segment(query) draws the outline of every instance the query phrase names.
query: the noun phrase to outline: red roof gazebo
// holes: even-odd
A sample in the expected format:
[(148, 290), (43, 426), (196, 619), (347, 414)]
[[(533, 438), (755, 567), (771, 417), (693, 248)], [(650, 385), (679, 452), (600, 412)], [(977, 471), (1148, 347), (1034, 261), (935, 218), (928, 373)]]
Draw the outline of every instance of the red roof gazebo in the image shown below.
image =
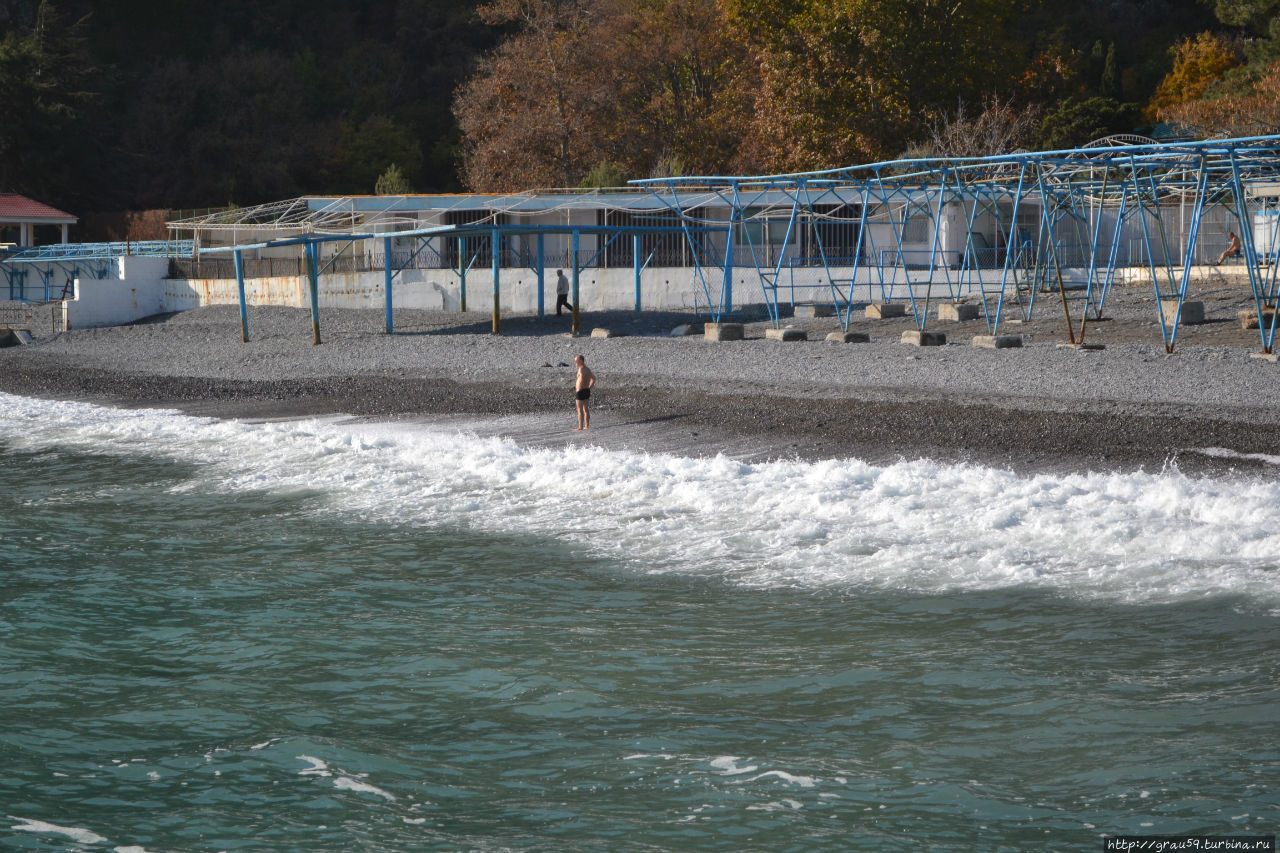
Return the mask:
[(34, 242), (34, 228), (38, 225), (61, 225), (61, 243), (69, 242), (68, 236), (69, 226), (77, 222), (78, 218), (70, 214), (21, 195), (9, 193), (0, 193), (0, 230), (18, 225), (18, 247), (31, 246)]

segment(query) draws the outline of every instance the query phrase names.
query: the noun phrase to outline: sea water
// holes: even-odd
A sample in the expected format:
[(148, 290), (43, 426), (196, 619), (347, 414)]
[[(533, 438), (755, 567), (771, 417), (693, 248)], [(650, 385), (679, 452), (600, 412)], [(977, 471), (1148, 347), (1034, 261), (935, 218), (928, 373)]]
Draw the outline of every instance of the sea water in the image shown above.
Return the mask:
[(746, 462), (573, 448), (542, 451), (423, 425), (326, 420), (249, 423), (0, 396), (0, 847), (39, 850), (1027, 850), (1098, 850), (1106, 834), (1274, 834), (1279, 819), (1280, 477), (1192, 479), (1175, 471), (1039, 477), (921, 460), (876, 467), (856, 460)]

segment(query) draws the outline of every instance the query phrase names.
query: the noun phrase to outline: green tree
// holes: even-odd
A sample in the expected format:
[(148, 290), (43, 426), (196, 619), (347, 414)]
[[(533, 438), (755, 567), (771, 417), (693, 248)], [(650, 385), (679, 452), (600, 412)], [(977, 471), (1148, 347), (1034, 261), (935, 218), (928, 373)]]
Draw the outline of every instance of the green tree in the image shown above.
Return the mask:
[(580, 188), (606, 188), (619, 187), (625, 184), (626, 179), (620, 167), (616, 163), (605, 160), (594, 165), (579, 185)]
[(403, 195), (411, 192), (408, 182), (397, 164), (392, 163), (378, 179), (375, 186), (375, 194), (380, 195)]
[(25, 193), (56, 204), (75, 205), (83, 198), (83, 186), (87, 178), (84, 168), (92, 155), (88, 122), (89, 108), (96, 94), (91, 84), (95, 69), (86, 52), (79, 23), (68, 24), (51, 3), (42, 2), (34, 9), (28, 25), (17, 25), (0, 35), (0, 189)]
[(1088, 98), (1069, 98), (1045, 114), (1040, 126), (1039, 147), (1046, 150), (1058, 150), (1078, 147), (1105, 136), (1122, 133), (1133, 133), (1139, 121), (1138, 111), (1135, 105), (1123, 103), (1111, 98), (1092, 97)]

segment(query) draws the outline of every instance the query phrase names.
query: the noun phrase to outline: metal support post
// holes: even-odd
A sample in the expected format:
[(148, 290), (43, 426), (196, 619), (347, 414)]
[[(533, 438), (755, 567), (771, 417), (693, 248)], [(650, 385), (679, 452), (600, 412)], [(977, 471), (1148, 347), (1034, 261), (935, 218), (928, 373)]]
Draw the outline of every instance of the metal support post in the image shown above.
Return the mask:
[(638, 233), (632, 234), (633, 250), (634, 287), (635, 293), (635, 310), (638, 314), (642, 309), (642, 302), (641, 279), (642, 273), (641, 250), (641, 235)]
[(579, 315), (580, 293), (579, 249), (580, 239), (580, 230), (574, 229), (571, 236), (572, 268), (572, 314), (571, 335), (575, 337), (580, 333)]
[(722, 314), (733, 312), (734, 235), (737, 208), (735, 207), (730, 217), (729, 227), (726, 233), (725, 261), (720, 313), (713, 318), (718, 322)]
[(392, 291), (393, 279), (392, 238), (387, 236), (384, 240), (384, 279), (385, 301), (385, 314), (386, 330), (388, 334), (393, 334), (393, 298)]
[(545, 283), (545, 245), (544, 234), (540, 233), (537, 236), (537, 309), (539, 319), (545, 319), (544, 285)]
[(466, 290), (467, 281), (466, 279), (469, 263), (465, 255), (465, 247), (466, 239), (460, 237), (458, 240), (458, 250), (460, 285), (460, 310), (465, 313), (467, 311)]
[(501, 332), (500, 327), (500, 239), (498, 229), (494, 228), (491, 232), (491, 257), (492, 279), (492, 333), (498, 336)]
[(308, 271), (310, 301), (313, 331), (313, 344), (318, 346), (321, 342), (319, 321), (318, 298), (318, 248), (316, 243), (309, 241), (306, 245), (306, 252)]
[(242, 332), (242, 342), (248, 342), (247, 306), (244, 277), (242, 250), (236, 250), (233, 255), (238, 293), (239, 308)]

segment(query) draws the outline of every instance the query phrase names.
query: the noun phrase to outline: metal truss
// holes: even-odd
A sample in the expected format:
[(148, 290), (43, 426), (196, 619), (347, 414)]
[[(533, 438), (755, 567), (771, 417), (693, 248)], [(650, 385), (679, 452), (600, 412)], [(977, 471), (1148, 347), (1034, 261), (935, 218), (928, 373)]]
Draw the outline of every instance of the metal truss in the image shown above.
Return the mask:
[[(931, 302), (978, 297), (990, 333), (997, 334), (1006, 311), (1013, 309), (1029, 320), (1039, 295), (1055, 294), (1070, 342), (1083, 344), (1090, 319), (1100, 319), (1118, 268), (1145, 266), (1155, 291), (1157, 316), (1166, 351), (1173, 352), (1193, 266), (1206, 260), (1204, 241), (1221, 243), (1223, 234), (1205, 234), (1207, 212), (1234, 224), (1259, 318), (1263, 352), (1272, 352), (1276, 322), (1277, 282), (1277, 200), (1280, 196), (1280, 135), (1242, 139), (1156, 143), (1133, 137), (1104, 139), (1083, 148), (971, 158), (906, 159), (824, 171), (764, 176), (708, 176), (635, 180), (690, 226), (728, 225), (727, 237), (717, 241), (707, 229), (686, 234), (700, 280), (714, 292), (714, 318), (734, 310), (734, 276), (753, 275), (774, 326), (779, 326), (783, 301), (830, 303), (846, 329), (856, 304), (897, 299), (910, 302), (916, 326), (925, 329)], [(708, 221), (708, 209), (726, 209), (728, 221)]]
[[(72, 282), (83, 275), (101, 279), (109, 277), (113, 260), (118, 257), (133, 256), (163, 257), (190, 256), (194, 250), (193, 241), (136, 241), (101, 243), (52, 244), (20, 249), (0, 259), (0, 272), (8, 291), (0, 287), (0, 294), (6, 294), (9, 301), (33, 301), (46, 302), (69, 297)], [(61, 276), (65, 280), (60, 291), (55, 280)], [(30, 282), (32, 272), (39, 281)]]

